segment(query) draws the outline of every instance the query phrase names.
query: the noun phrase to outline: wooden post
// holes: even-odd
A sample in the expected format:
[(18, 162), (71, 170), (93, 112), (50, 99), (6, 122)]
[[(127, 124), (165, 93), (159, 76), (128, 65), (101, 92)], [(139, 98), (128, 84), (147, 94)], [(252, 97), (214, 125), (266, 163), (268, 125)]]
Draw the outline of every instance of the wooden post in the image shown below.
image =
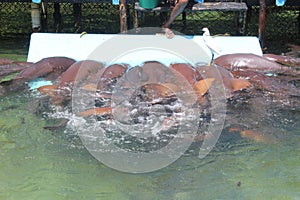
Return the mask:
[(59, 3), (54, 3), (54, 11), (53, 15), (54, 19), (54, 25), (56, 30), (54, 31), (57, 32), (61, 32), (62, 27), (60, 26), (62, 26), (62, 22), (60, 10), (60, 6)]
[(48, 3), (46, 2), (41, 2), (42, 13), (41, 14), (42, 18), (41, 16), (41, 31), (44, 32), (48, 32), (48, 13), (47, 11), (48, 7)]
[(298, 33), (300, 36), (300, 6), (298, 9)]
[(120, 14), (120, 32), (122, 33), (126, 33), (128, 31), (127, 28), (127, 17), (126, 4), (126, 0), (120, 0), (119, 8)]
[(237, 31), (237, 35), (245, 35), (246, 31), (247, 21), (247, 11), (243, 11), (245, 10), (237, 12), (236, 13), (236, 23)]
[(136, 9), (134, 12), (134, 24), (133, 25), (134, 29), (136, 29), (140, 26), (139, 22), (140, 24), (139, 19), (140, 15), (139, 17), (140, 13), (140, 11), (139, 13)]
[(183, 29), (182, 31), (186, 30), (186, 12), (184, 11), (183, 10), (182, 15)]
[(73, 32), (77, 33), (80, 29), (81, 27), (81, 23), (82, 9), (82, 4), (80, 3), (74, 3), (73, 5), (74, 21), (74, 27), (75, 31)]
[(33, 32), (39, 32), (41, 28), (41, 18), (40, 9), (40, 5), (35, 3), (31, 3), (31, 12), (32, 24), (32, 28)]
[(265, 38), (266, 24), (266, 4), (265, 0), (260, 0), (260, 4), (259, 19), (259, 25), (258, 32), (260, 43), (263, 50), (264, 47)]

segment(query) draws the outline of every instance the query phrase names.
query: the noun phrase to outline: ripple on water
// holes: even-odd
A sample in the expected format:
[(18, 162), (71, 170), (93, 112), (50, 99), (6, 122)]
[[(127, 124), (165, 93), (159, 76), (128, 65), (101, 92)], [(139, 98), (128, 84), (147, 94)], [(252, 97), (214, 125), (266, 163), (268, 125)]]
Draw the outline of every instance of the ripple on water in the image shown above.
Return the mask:
[[(278, 116), (270, 115), (267, 119), (266, 127), (261, 128), (274, 130), (281, 135), (279, 142), (271, 144), (262, 144), (234, 135), (230, 135), (224, 130), (218, 143), (211, 153), (203, 159), (198, 159), (196, 151), (199, 144), (195, 143), (191, 148), (192, 153), (188, 153), (169, 166), (158, 171), (146, 174), (129, 174), (116, 171), (105, 166), (91, 156), (85, 149), (78, 138), (67, 137), (63, 134), (72, 135), (71, 130), (65, 130), (51, 132), (42, 128), (47, 124), (47, 120), (32, 113), (31, 104), (33, 100), (27, 95), (15, 94), (0, 99), (0, 172), (0, 199), (126, 199), (158, 199), (162, 200), (167, 199), (258, 199), (296, 199), (300, 196), (299, 192), (300, 184), (299, 150), (300, 136), (299, 112), (288, 113), (290, 112), (271, 111)], [(276, 123), (274, 128), (271, 122)]]

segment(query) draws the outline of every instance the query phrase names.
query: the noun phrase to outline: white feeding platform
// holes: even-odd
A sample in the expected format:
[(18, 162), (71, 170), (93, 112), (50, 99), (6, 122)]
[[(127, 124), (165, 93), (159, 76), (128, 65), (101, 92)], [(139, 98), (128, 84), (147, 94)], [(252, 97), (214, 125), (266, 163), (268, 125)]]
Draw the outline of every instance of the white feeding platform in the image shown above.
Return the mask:
[[(192, 63), (210, 63), (211, 57), (211, 53), (203, 40), (202, 36), (185, 36), (177, 35), (170, 40), (163, 35), (144, 35), (122, 34), (74, 34), (52, 33), (32, 33), (30, 40), (30, 44), (27, 61), (30, 62), (36, 62), (46, 57), (61, 56), (72, 58), (78, 61), (83, 60), (92, 59), (110, 64), (115, 63), (126, 63), (132, 66), (140, 65), (146, 61), (158, 61), (168, 66), (171, 63), (179, 62)], [(257, 37), (247, 36), (219, 36), (213, 38), (221, 51), (220, 55), (215, 55), (215, 58), (224, 54), (241, 53), (251, 53), (262, 56), (262, 51)]]

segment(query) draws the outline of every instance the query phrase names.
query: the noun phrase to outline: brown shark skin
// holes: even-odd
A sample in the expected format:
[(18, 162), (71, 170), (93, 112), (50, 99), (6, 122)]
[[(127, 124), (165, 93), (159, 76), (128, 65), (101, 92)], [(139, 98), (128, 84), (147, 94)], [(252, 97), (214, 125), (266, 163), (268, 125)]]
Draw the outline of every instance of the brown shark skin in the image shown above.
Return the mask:
[(263, 54), (263, 57), (269, 60), (279, 63), (283, 65), (295, 67), (299, 68), (300, 66), (300, 58), (293, 57), (289, 56), (278, 55), (274, 54)]
[(27, 68), (29, 68), (27, 67), (31, 65), (29, 64), (27, 65), (25, 64), (12, 63), (8, 64), (0, 65), (0, 78), (2, 78), (10, 74), (14, 73), (19, 72)]
[(97, 90), (104, 92), (111, 92), (112, 88), (114, 84), (117, 80), (119, 78), (125, 73), (128, 67), (127, 65), (119, 64), (113, 64), (103, 69), (98, 77)]
[(15, 61), (5, 58), (0, 58), (0, 65), (4, 65), (13, 63)]
[(184, 63), (175, 63), (170, 65), (170, 68), (176, 71), (177, 73), (174, 73), (175, 76), (178, 76), (177, 72), (178, 73), (182, 75), (191, 86), (194, 86), (196, 82), (197, 82), (203, 79), (200, 73), (192, 66), (188, 64)]
[(254, 71), (257, 71), (267, 73), (272, 73), (289, 74), (293, 74), (294, 70), (288, 67), (283, 66), (273, 61), (258, 55), (245, 53), (239, 53), (235, 54), (229, 54), (223, 55), (215, 59), (214, 58), (214, 63), (231, 71), (233, 70), (242, 69), (250, 69)]
[(293, 84), (288, 83), (287, 81), (281, 80), (279, 78), (266, 76), (265, 74), (256, 71), (246, 70), (234, 70), (236, 71), (232, 71), (232, 73), (235, 77), (248, 79), (255, 87), (255, 88), (263, 91), (267, 91), (272, 93), (273, 95), (286, 97), (291, 96), (300, 96), (300, 90), (296, 88)]
[(51, 74), (55, 74), (56, 78), (62, 74), (62, 72), (66, 71), (74, 62), (75, 64), (75, 60), (70, 58), (64, 57), (48, 57), (50, 58), (45, 58), (33, 64), (31, 67), (27, 68), (20, 73), (16, 78), (17, 79), (22, 79), (28, 81), (39, 77), (43, 77), (48, 76)]
[(143, 83), (148, 81), (148, 76), (143, 72), (143, 68), (139, 66), (136, 66), (132, 68), (127, 71), (125, 75), (125, 79), (128, 83), (129, 85), (133, 84), (137, 84), (139, 85)]
[[(0, 58), (0, 62), (5, 63), (0, 65), (0, 79), (13, 74), (16, 74), (26, 69), (31, 67), (34, 64), (30, 62), (14, 62), (9, 60), (1, 59)], [(1, 89), (0, 96), (6, 95), (7, 93), (8, 92), (16, 90), (12, 87), (13, 85), (12, 83), (14, 82), (12, 77), (12, 79), (11, 80), (0, 83), (1, 85)]]
[(57, 84), (59, 88), (60, 87), (64, 87), (66, 85), (71, 83), (72, 85), (74, 82), (75, 81), (84, 81), (88, 78), (93, 74), (95, 74), (99, 71), (103, 69), (104, 69), (104, 64), (96, 61), (89, 60), (85, 60), (83, 61), (79, 61), (71, 65), (66, 71), (62, 73)]
[(145, 62), (142, 66), (143, 72), (145, 75), (145, 79), (147, 76), (147, 83), (165, 83), (167, 78), (166, 75), (170, 73), (170, 71), (168, 67), (159, 62), (155, 61), (147, 61), (149, 62)]
[[(111, 93), (111, 87), (120, 86), (115, 83), (123, 79), (129, 83), (128, 88), (132, 88), (132, 85), (141, 85), (142, 97), (136, 100), (143, 101), (152, 105), (156, 104), (167, 105), (171, 102), (175, 101), (179, 93), (186, 89), (181, 81), (188, 81), (185, 85), (194, 90), (196, 85), (205, 90), (203, 91), (196, 102), (190, 97), (186, 99), (182, 98), (183, 102), (189, 101), (195, 104), (201, 108), (206, 108), (205, 105), (209, 106), (208, 97), (205, 93), (210, 88), (210, 84), (213, 86), (219, 82), (223, 84), (228, 92), (227, 98), (232, 96), (237, 98), (241, 105), (248, 104), (244, 114), (238, 115), (239, 110), (228, 110), (233, 112), (232, 116), (227, 115), (227, 119), (232, 125), (245, 123), (245, 127), (240, 129), (230, 129), (234, 132), (238, 132), (244, 138), (249, 138), (259, 142), (268, 142), (273, 140), (272, 136), (266, 136), (265, 130), (256, 129), (256, 120), (250, 121), (249, 119), (256, 119), (261, 116), (265, 118), (265, 112), (273, 106), (285, 106), (280, 102), (285, 102), (290, 99), (295, 99), (296, 111), (300, 104), (297, 98), (291, 98), (290, 96), (299, 96), (299, 89), (288, 82), (287, 80), (294, 80), (297, 76), (266, 76), (263, 72), (268, 72), (268, 68), (262, 68), (265, 70), (256, 70), (255, 66), (251, 71), (248, 67), (242, 68), (237, 67), (230, 71), (218, 65), (206, 66), (196, 66), (196, 68), (188, 64), (182, 63), (174, 63), (168, 67), (158, 62), (153, 61), (144, 63), (144, 65), (134, 67), (129, 70), (126, 64), (113, 65), (107, 67), (98, 62), (85, 60), (73, 64), (65, 70), (59, 67), (55, 70), (43, 71), (43, 75), (39, 74), (37, 75), (55, 80), (55, 85), (44, 88), (45, 94), (51, 97), (50, 103), (60, 106), (64, 109), (66, 105), (70, 104), (70, 100), (72, 89), (74, 82), (80, 84), (76, 85), (81, 88), (81, 85), (88, 84), (90, 79), (95, 82), (103, 83), (101, 91), (97, 91), (95, 85), (95, 93), (104, 91), (108, 88)], [(94, 104), (96, 108), (93, 108), (76, 114), (86, 117), (93, 115), (105, 116), (111, 114), (112, 107), (110, 103), (106, 103), (99, 105)], [(246, 94), (248, 99), (240, 98), (235, 91), (239, 89), (245, 89), (250, 87), (251, 91)], [(110, 100), (113, 98), (119, 98), (119, 96), (104, 93), (96, 97)], [(6, 86), (0, 84), (0, 95), (11, 90), (6, 91)], [(24, 66), (28, 64), (29, 68), (35, 68), (36, 63), (24, 63)], [(63, 123), (49, 129), (54, 129), (63, 126)], [(22, 64), (13, 62), (8, 65)], [(124, 95), (128, 97), (126, 90), (124, 90)], [(236, 105), (232, 100), (232, 107)], [(28, 75), (28, 80), (35, 76), (29, 77)], [(177, 112), (177, 110), (172, 110), (172, 112)], [(237, 84), (237, 81), (243, 84)], [(227, 107), (230, 103), (229, 99), (228, 102)], [(251, 82), (250, 86), (247, 82)], [(202, 86), (207, 85), (207, 88)], [(284, 68), (290, 70), (291, 68)], [(267, 107), (269, 103), (271, 106)], [(191, 84), (194, 84), (191, 88)]]
[(234, 92), (245, 89), (251, 86), (252, 85), (248, 80), (242, 79), (236, 79), (231, 72), (224, 68), (216, 65), (211, 65), (213, 66), (197, 66), (196, 68), (203, 78), (214, 78), (214, 80), (213, 84), (218, 84), (223, 86), (225, 90), (225, 98), (230, 98), (234, 96)]
[(22, 62), (16, 61), (18, 62), (12, 62), (14, 63), (25, 67), (26, 68), (32, 67), (31, 66), (35, 63), (31, 62)]
[[(110, 102), (112, 98), (117, 98), (122, 97), (112, 93), (112, 88), (116, 86), (121, 87), (126, 86), (124, 92), (120, 94), (128, 97), (126, 91), (134, 86), (140, 85), (141, 90), (136, 96), (141, 98), (136, 98), (137, 101), (141, 101), (152, 105), (156, 104), (165, 105), (177, 100), (178, 95), (183, 90), (185, 91), (182, 81), (186, 81), (185, 85), (192, 89), (197, 94), (194, 86), (198, 86), (203, 90), (194, 102), (191, 96), (187, 99), (182, 98), (183, 102), (189, 101), (192, 105), (198, 106), (205, 109), (209, 104), (208, 95), (204, 94), (215, 84), (222, 83), (227, 91), (226, 98), (234, 97), (239, 97), (235, 91), (251, 88), (249, 93), (247, 89), (248, 101), (247, 103), (244, 98), (237, 99), (243, 104), (248, 104), (251, 109), (251, 113), (246, 111), (246, 114), (242, 115), (246, 122), (247, 115), (253, 113), (253, 118), (264, 114), (263, 107), (267, 104), (266, 95), (261, 91), (271, 91), (282, 96), (274, 96), (275, 101), (289, 94), (284, 90), (294, 91), (290, 94), (295, 94), (297, 90), (290, 90), (290, 86), (284, 87), (283, 82), (278, 81), (277, 77), (269, 77), (258, 71), (247, 70), (244, 68), (237, 68), (231, 71), (222, 67), (217, 65), (207, 66), (198, 66), (194, 67), (185, 63), (174, 63), (168, 67), (156, 61), (147, 62), (143, 65), (134, 67), (128, 70), (127, 64), (120, 64), (112, 65), (107, 67), (100, 63), (92, 61), (81, 61), (73, 64), (57, 78), (54, 86), (48, 87), (44, 87), (45, 94), (51, 96), (51, 103), (63, 107), (69, 102), (74, 81), (79, 84), (77, 86), (85, 86), (84, 84), (89, 82), (90, 78), (99, 83), (97, 88), (95, 84), (91, 88), (98, 96), (99, 100), (104, 99), (109, 102), (101, 105), (95, 105), (95, 108), (78, 113), (79, 116), (88, 117), (92, 115), (102, 116), (112, 118), (111, 113), (112, 107)], [(270, 137), (265, 137), (264, 130), (262, 133), (255, 131), (252, 122), (248, 122), (248, 127), (238, 130), (243, 138), (250, 138), (258, 142), (270, 141)], [(236, 111), (232, 117), (237, 119), (228, 119), (233, 124), (238, 124), (240, 119)], [(129, 95), (133, 94), (133, 98), (136, 93), (129, 93)], [(143, 110), (139, 111), (143, 116)], [(124, 82), (124, 85), (117, 85)], [(81, 66), (90, 66), (86, 68)], [(175, 109), (171, 112), (177, 112)], [(135, 105), (133, 100), (132, 105)]]
[(12, 81), (12, 82), (7, 89), (8, 92), (15, 91), (26, 88), (27, 87), (26, 82), (33, 80), (33, 79), (42, 77), (48, 80), (54, 81), (75, 62), (75, 60), (70, 58), (64, 57), (48, 57), (50, 58), (45, 58), (33, 64), (29, 67), (20, 72)]
[[(85, 61), (80, 61), (76, 62), (73, 64), (64, 72), (61, 75), (58, 79), (56, 84), (55, 85), (47, 86), (43, 86), (37, 89), (42, 93), (51, 96), (51, 100), (53, 104), (59, 105), (65, 101), (70, 99), (73, 88), (75, 81), (79, 84), (83, 84), (88, 83), (92, 81), (96, 82), (97, 81), (94, 77), (94, 80), (90, 80), (92, 76), (94, 76), (99, 71), (103, 69), (104, 69), (104, 67), (103, 63), (98, 62), (89, 60), (83, 60)], [(82, 82), (84, 83), (79, 83)]]

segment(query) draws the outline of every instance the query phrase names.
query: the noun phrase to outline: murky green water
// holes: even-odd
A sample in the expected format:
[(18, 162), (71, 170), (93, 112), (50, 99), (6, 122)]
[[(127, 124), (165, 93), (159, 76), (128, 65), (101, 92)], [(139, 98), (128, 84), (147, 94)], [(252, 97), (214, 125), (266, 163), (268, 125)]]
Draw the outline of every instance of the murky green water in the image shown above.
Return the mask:
[[(137, 199), (178, 200), (203, 199), (300, 199), (300, 110), (269, 110), (268, 114), (274, 115), (266, 117), (265, 122), (258, 123), (257, 129), (274, 131), (274, 135), (279, 139), (276, 143), (268, 144), (259, 143), (238, 136), (232, 137), (225, 128), (217, 145), (204, 159), (199, 159), (194, 153), (188, 153), (167, 167), (155, 172), (143, 174), (132, 174), (120, 172), (107, 167), (90, 155), (78, 138), (65, 129), (53, 131), (45, 130), (44, 126), (49, 125), (50, 121), (38, 108), (39, 102), (31, 93), (17, 93), (0, 98), (0, 199), (103, 199), (108, 200), (113, 199), (132, 200)], [(254, 123), (261, 115), (242, 115), (241, 122), (249, 121)], [(24, 58), (26, 50), (22, 49), (20, 60)], [(11, 56), (18, 54), (12, 50)]]
[(26, 61), (27, 57), (28, 50), (29, 46), (29, 38), (31, 38), (27, 35), (23, 35), (17, 36), (13, 35), (11, 36), (1, 36), (0, 51), (0, 57), (2, 58), (6, 58), (11, 59), (15, 61)]
[(13, 94), (0, 99), (0, 159), (0, 199), (185, 199), (297, 199), (300, 195), (300, 134), (299, 114), (295, 116), (297, 121), (294, 125), (292, 130), (282, 130), (283, 138), (276, 144), (263, 144), (243, 139), (236, 139), (231, 142), (221, 139), (216, 148), (205, 159), (199, 159), (196, 155), (188, 154), (182, 157), (174, 163), (163, 169), (155, 172), (144, 174), (131, 174), (119, 172), (105, 166), (91, 156), (85, 149), (78, 138), (69, 135), (62, 130), (53, 132), (42, 128), (48, 123), (47, 119), (33, 113), (36, 102), (31, 94)]

